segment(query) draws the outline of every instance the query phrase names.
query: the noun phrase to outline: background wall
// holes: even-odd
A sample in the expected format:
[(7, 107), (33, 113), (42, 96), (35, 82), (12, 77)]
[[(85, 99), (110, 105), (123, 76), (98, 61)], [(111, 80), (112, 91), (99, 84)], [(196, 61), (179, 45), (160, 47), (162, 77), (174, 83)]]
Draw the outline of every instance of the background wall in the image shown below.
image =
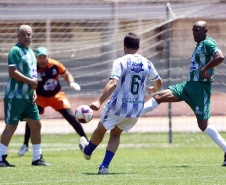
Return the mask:
[[(32, 26), (33, 30), (33, 37), (31, 48), (35, 51), (38, 46), (45, 46), (49, 49), (50, 57), (58, 60), (64, 64), (73, 75), (76, 82), (80, 84), (82, 89), (78, 92), (71, 90), (66, 82), (60, 77), (62, 88), (66, 93), (70, 100), (74, 111), (80, 104), (89, 104), (101, 93), (109, 77), (114, 59), (123, 55), (123, 44), (122, 40), (126, 33), (131, 32), (138, 33), (141, 37), (141, 44), (140, 53), (153, 62), (160, 75), (163, 79), (163, 90), (169, 85), (180, 83), (187, 80), (189, 69), (191, 56), (196, 44), (192, 35), (192, 26), (198, 20), (206, 20), (209, 29), (208, 36), (214, 37), (224, 54), (226, 49), (226, 0), (219, 1), (215, 0), (207, 1), (201, 0), (195, 1), (191, 0), (189, 1), (183, 0), (179, 1), (173, 0), (167, 5), (168, 1), (161, 0), (157, 1), (148, 0), (144, 0), (137, 2), (132, 0), (116, 1), (104, 1), (100, 0), (90, 1), (79, 1), (65, 0), (64, 2), (58, 1), (15, 1), (10, 0), (8, 1), (0, 1), (0, 106), (3, 110), (3, 100), (4, 91), (8, 78), (7, 59), (8, 53), (12, 47), (17, 43), (17, 28), (22, 24), (28, 24)], [(225, 65), (224, 63), (219, 66), (215, 72), (215, 81), (213, 84), (213, 94), (212, 99), (211, 115), (219, 115), (224, 116), (226, 112), (225, 104), (226, 100), (225, 95), (226, 90), (225, 81)], [(181, 103), (176, 103), (172, 105), (172, 112), (174, 116), (193, 116), (192, 110), (183, 102)], [(149, 113), (145, 116), (168, 116), (168, 104), (164, 104), (151, 113)], [(47, 108), (42, 118), (58, 118), (62, 116), (50, 108)], [(101, 114), (101, 110), (93, 116), (98, 118)], [(0, 119), (4, 119), (3, 111), (0, 113)], [(168, 59), (168, 51), (172, 52)], [(150, 80), (147, 86), (153, 84)], [(171, 33), (169, 38), (166, 33)], [(147, 100), (151, 97), (147, 95)], [(168, 48), (169, 41), (171, 45)]]

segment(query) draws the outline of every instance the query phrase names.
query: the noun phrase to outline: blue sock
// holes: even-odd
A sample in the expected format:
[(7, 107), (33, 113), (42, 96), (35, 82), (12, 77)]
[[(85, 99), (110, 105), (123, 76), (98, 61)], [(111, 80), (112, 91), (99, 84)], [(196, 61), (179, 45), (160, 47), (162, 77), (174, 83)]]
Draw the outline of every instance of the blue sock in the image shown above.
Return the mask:
[(105, 168), (109, 168), (108, 167), (111, 161), (114, 156), (114, 153), (108, 150), (106, 150), (105, 158), (104, 159), (101, 165), (100, 164), (100, 169), (104, 166)]
[(89, 143), (85, 149), (85, 154), (87, 155), (91, 155), (92, 153), (98, 145), (94, 145), (91, 141), (90, 139)]

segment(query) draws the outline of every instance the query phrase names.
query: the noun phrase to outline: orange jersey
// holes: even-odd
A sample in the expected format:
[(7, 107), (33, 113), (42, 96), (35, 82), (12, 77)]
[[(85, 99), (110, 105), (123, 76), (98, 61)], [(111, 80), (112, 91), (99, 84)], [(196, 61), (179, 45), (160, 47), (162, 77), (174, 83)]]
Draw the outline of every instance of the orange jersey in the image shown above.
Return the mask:
[(45, 97), (51, 97), (55, 95), (62, 90), (59, 82), (58, 77), (59, 74), (63, 74), (66, 70), (66, 67), (61, 63), (53, 59), (48, 58), (48, 65), (44, 68), (40, 68), (39, 65), (37, 69), (38, 75), (38, 86), (36, 90), (37, 94), (42, 96)]

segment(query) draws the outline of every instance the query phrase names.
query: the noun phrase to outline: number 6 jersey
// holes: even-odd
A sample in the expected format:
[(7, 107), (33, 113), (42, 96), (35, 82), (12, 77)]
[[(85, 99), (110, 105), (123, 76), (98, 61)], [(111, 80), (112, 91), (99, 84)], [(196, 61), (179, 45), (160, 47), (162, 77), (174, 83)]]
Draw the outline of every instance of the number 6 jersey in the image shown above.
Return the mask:
[(118, 116), (125, 117), (139, 117), (143, 109), (145, 96), (145, 90), (147, 78), (150, 76), (150, 80), (155, 81), (160, 78), (155, 68), (152, 63), (142, 56), (138, 54), (132, 55), (133, 54), (128, 54), (114, 61), (110, 78), (114, 78), (118, 80), (117, 86), (112, 95), (110, 99), (105, 106), (107, 111)]

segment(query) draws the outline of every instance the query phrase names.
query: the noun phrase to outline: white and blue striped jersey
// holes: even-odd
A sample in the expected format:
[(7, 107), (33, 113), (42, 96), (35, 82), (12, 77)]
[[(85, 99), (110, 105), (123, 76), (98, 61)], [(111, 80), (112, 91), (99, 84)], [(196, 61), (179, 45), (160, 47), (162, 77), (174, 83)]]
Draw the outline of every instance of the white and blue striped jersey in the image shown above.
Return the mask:
[(132, 54), (128, 54), (114, 61), (110, 78), (114, 78), (118, 80), (117, 86), (112, 95), (110, 100), (106, 103), (105, 108), (109, 112), (118, 116), (125, 117), (139, 117), (143, 109), (145, 96), (145, 90), (147, 78), (150, 76), (150, 80), (155, 81), (160, 78), (153, 64), (141, 55), (137, 54), (133, 55)]

